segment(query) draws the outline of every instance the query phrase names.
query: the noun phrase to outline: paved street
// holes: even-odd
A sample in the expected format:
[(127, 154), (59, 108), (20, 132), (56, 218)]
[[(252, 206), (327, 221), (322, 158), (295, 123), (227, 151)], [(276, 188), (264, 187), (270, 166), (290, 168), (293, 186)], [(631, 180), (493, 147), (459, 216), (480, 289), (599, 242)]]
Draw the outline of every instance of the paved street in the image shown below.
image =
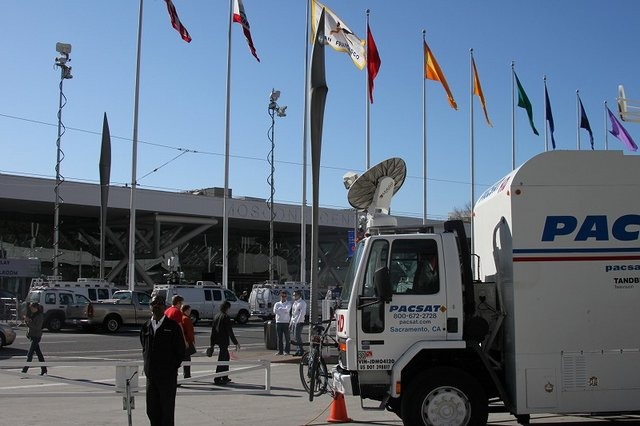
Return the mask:
[[(238, 355), (238, 360), (245, 361), (264, 359), (271, 360), (271, 394), (246, 394), (259, 391), (265, 382), (264, 370), (256, 370), (230, 374), (234, 382), (225, 387), (211, 385), (212, 380), (204, 377), (216, 370), (202, 353), (207, 343), (208, 329), (206, 325), (196, 327), (199, 354), (194, 360), (193, 375), (197, 379), (179, 389), (176, 411), (176, 425), (254, 425), (269, 426), (306, 425), (327, 425), (330, 412), (331, 397), (324, 395), (311, 402), (301, 386), (296, 358), (276, 356), (264, 347), (262, 323), (253, 322), (246, 326), (234, 327), (244, 348)], [(78, 364), (74, 367), (55, 365), (49, 368), (49, 376), (43, 378), (38, 375), (39, 369), (31, 368), (27, 379), (18, 374), (0, 374), (0, 426), (28, 425), (37, 426), (94, 424), (99, 425), (128, 425), (128, 415), (123, 409), (122, 397), (111, 391), (102, 396), (91, 395), (92, 389), (78, 386), (78, 382), (90, 380), (111, 386), (115, 381), (114, 366), (85, 367)], [(66, 331), (62, 333), (45, 333), (42, 346), (48, 362), (67, 363), (71, 360), (89, 362), (141, 360), (136, 329), (125, 329), (116, 335)], [(392, 413), (384, 411), (362, 410), (359, 398), (345, 396), (346, 408), (352, 424), (401, 425), (401, 421)], [(593, 421), (608, 423), (640, 424), (639, 417), (618, 417), (591, 419), (553, 415), (539, 415), (532, 419), (532, 424), (545, 425), (557, 424), (578, 425)], [(0, 351), (0, 366), (22, 362), (26, 356), (27, 344), (23, 329), (18, 329), (18, 340), (11, 346)], [(132, 411), (131, 425), (147, 425), (144, 396), (135, 397), (136, 408)], [(517, 425), (512, 416), (505, 414), (491, 414), (490, 425)], [(61, 383), (61, 377), (76, 378), (76, 385)], [(139, 377), (139, 385), (144, 386), (144, 377)], [(74, 396), (60, 396), (74, 391)], [(27, 393), (28, 397), (16, 397)]]

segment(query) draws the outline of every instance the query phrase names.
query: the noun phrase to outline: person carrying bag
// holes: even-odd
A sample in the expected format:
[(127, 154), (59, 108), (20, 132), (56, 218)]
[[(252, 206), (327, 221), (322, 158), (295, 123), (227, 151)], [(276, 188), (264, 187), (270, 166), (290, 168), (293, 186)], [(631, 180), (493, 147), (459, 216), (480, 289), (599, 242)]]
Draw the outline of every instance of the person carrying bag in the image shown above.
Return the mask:
[[(207, 350), (207, 356), (212, 356), (214, 346), (218, 345), (219, 349), (218, 362), (230, 361), (229, 346), (229, 341), (232, 341), (236, 346), (236, 351), (240, 351), (240, 346), (234, 334), (231, 323), (231, 320), (227, 312), (231, 305), (228, 301), (224, 301), (220, 307), (220, 312), (216, 314), (213, 320), (210, 341), (210, 346)], [(214, 383), (221, 385), (225, 385), (232, 380), (227, 376), (223, 376), (214, 378)], [(218, 365), (216, 369), (216, 373), (229, 371), (229, 365)]]

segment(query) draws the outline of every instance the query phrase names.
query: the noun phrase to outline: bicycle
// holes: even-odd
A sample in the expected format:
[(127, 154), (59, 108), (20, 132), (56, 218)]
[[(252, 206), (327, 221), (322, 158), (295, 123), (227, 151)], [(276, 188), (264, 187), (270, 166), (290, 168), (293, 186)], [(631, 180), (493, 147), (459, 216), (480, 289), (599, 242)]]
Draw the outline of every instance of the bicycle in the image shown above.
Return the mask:
[[(334, 337), (327, 334), (330, 328), (329, 324), (334, 320), (331, 319), (323, 321), (311, 323), (312, 334), (311, 335), (310, 350), (303, 354), (299, 367), (300, 378), (304, 388), (309, 394), (309, 401), (313, 401), (314, 396), (319, 396), (327, 392), (331, 387), (330, 382), (330, 378), (325, 361), (322, 355), (323, 346), (328, 346), (337, 347), (338, 345)], [(327, 324), (326, 328), (323, 324)]]

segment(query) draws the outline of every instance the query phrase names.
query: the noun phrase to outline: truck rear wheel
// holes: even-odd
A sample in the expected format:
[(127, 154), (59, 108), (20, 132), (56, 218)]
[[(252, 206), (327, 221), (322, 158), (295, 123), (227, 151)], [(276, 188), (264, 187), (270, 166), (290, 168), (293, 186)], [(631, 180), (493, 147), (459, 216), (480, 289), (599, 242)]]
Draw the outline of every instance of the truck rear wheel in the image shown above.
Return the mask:
[(116, 315), (109, 315), (104, 321), (104, 326), (107, 332), (112, 333), (114, 333), (118, 331), (122, 324), (122, 320)]
[(436, 370), (430, 370), (423, 373), (411, 383), (402, 397), (402, 419), (404, 425), (437, 425), (466, 426), (485, 425), (488, 418), (488, 409), (487, 398), (483, 389), (476, 379), (465, 372), (454, 368), (441, 368)]

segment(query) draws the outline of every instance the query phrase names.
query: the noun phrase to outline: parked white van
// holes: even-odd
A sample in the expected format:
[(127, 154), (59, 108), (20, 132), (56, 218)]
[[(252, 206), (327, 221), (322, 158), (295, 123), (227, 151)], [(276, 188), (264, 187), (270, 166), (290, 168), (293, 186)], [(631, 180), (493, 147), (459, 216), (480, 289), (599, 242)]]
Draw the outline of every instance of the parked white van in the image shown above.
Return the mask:
[(195, 285), (175, 284), (158, 284), (154, 286), (151, 296), (159, 295), (164, 297), (169, 305), (173, 296), (177, 294), (184, 298), (184, 304), (191, 305), (191, 319), (194, 324), (201, 320), (207, 321), (211, 321), (216, 313), (219, 312), (219, 308), (222, 302), (228, 301), (231, 306), (228, 312), (229, 316), (235, 320), (238, 324), (245, 324), (248, 320), (250, 316), (250, 308), (247, 302), (239, 300), (231, 290), (226, 289), (221, 286), (209, 281), (198, 281)]
[(280, 290), (286, 290), (289, 294), (288, 299), (292, 300), (294, 290), (302, 290), (303, 298), (307, 303), (307, 320), (310, 313), (310, 304), (308, 303), (310, 296), (310, 290), (308, 285), (301, 282), (288, 282), (282, 283), (268, 282), (254, 284), (249, 297), (249, 304), (251, 308), (251, 314), (259, 317), (264, 320), (272, 319), (274, 317), (273, 306), (276, 302), (280, 300), (279, 296)]

